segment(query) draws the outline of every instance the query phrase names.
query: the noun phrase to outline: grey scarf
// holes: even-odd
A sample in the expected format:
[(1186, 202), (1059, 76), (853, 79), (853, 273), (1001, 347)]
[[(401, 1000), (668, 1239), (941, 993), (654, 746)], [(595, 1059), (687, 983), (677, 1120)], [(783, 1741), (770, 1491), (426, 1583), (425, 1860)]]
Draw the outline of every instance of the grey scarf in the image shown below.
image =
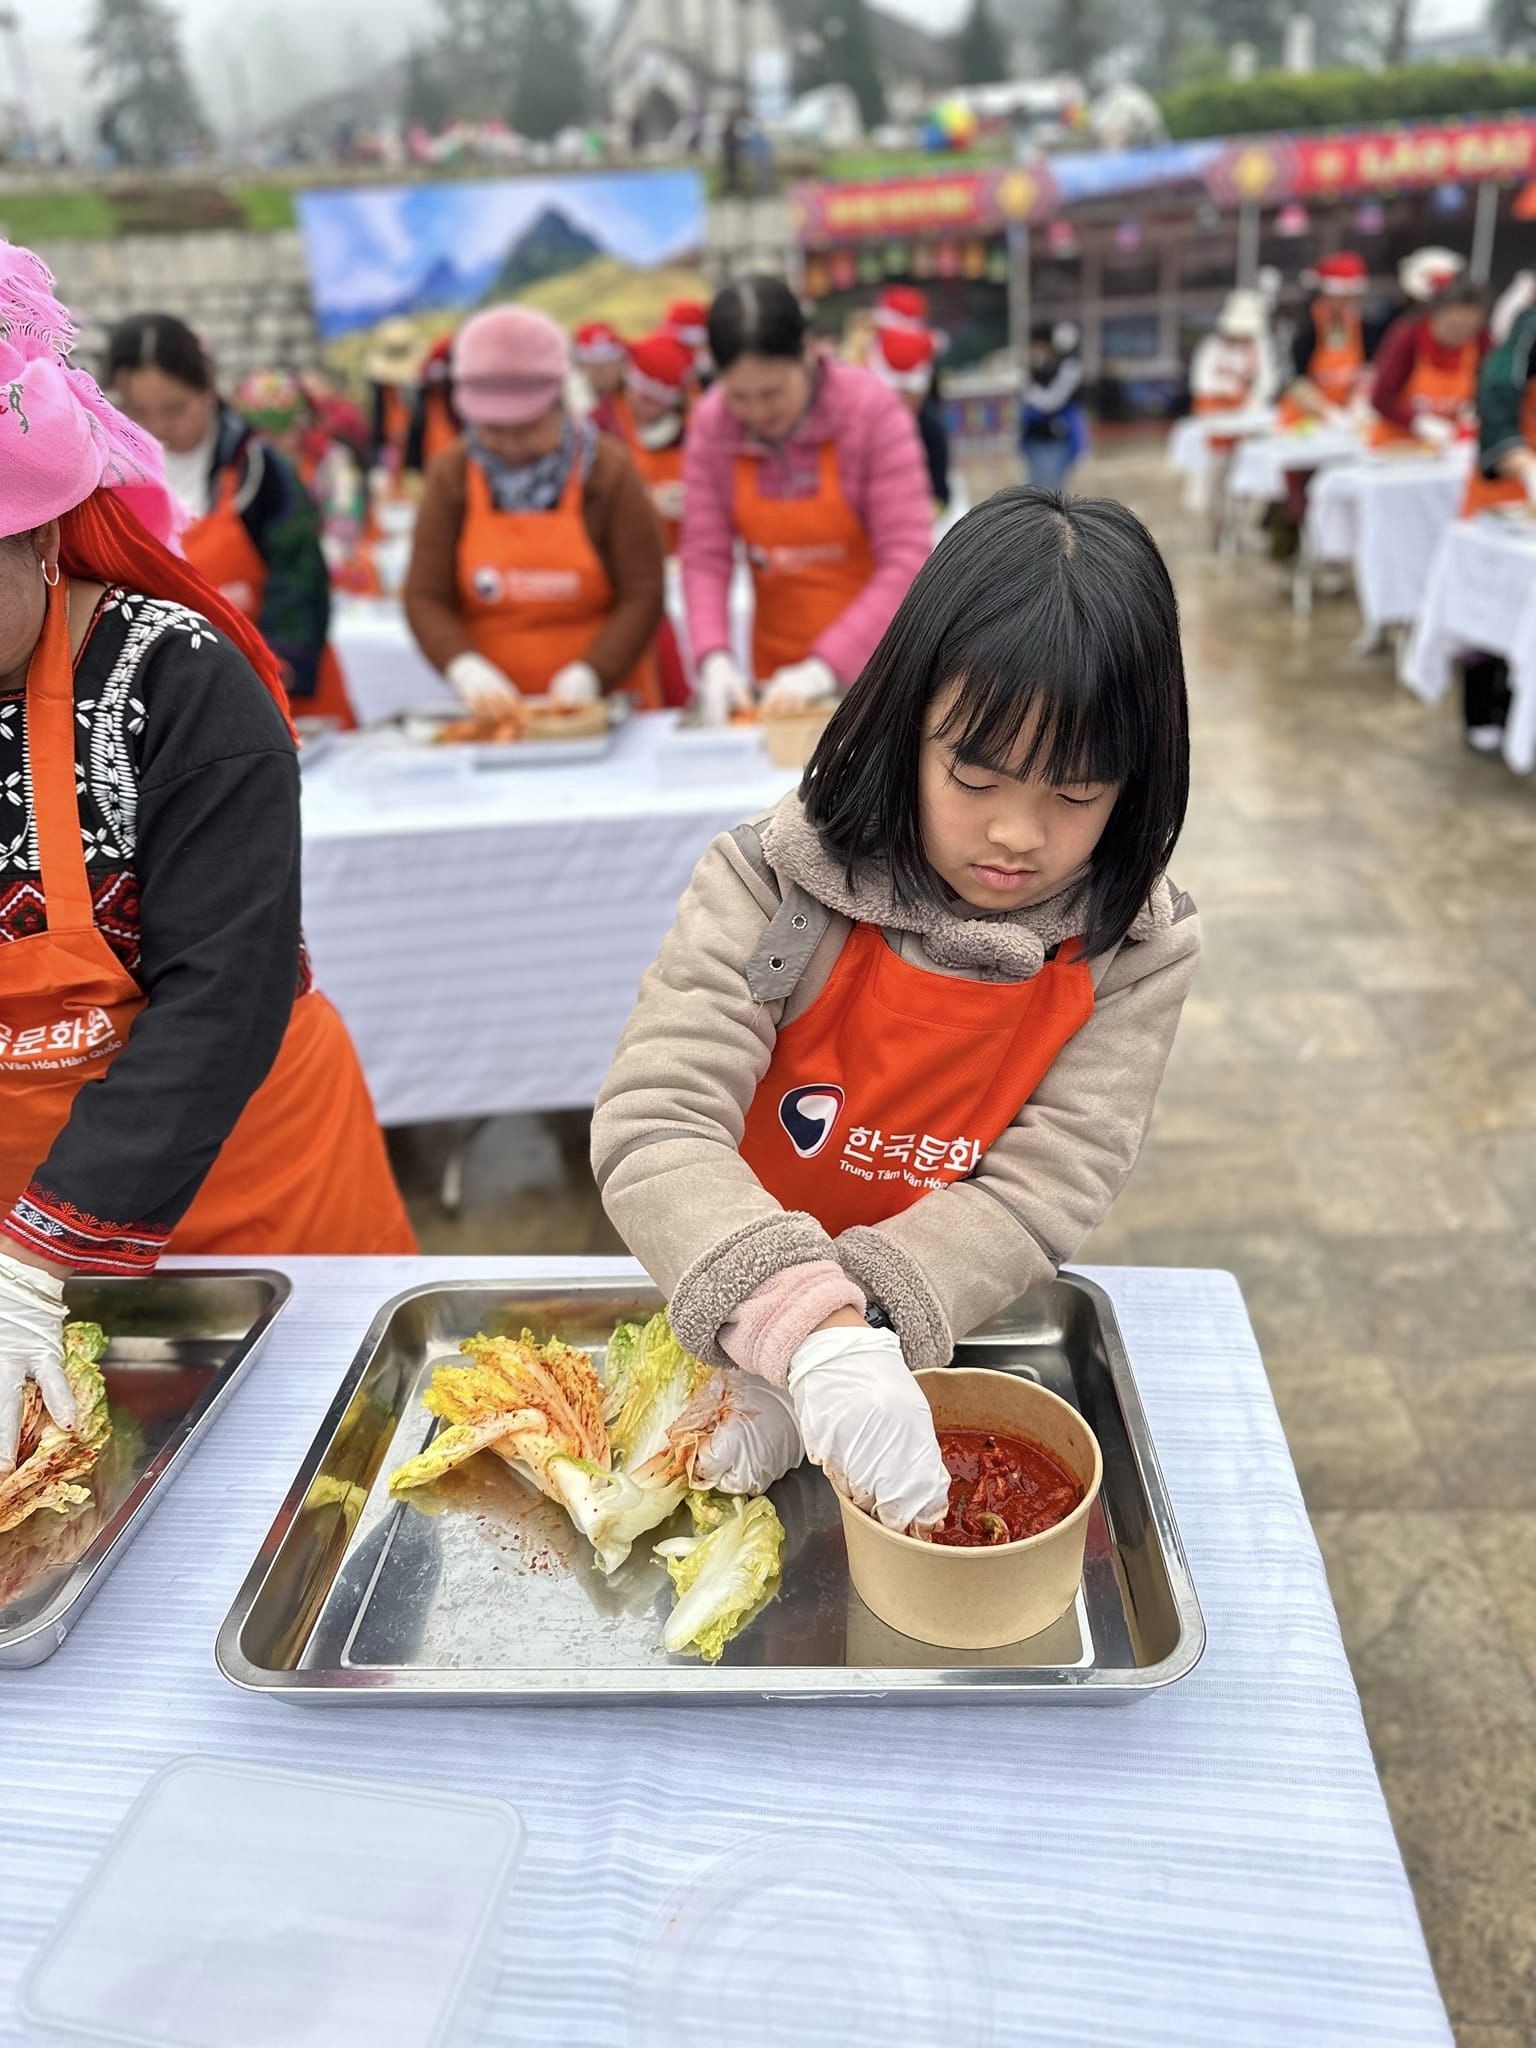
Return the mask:
[(559, 446), (550, 454), (525, 464), (509, 464), (488, 451), (472, 427), (467, 434), (467, 451), (487, 475), (495, 508), (503, 512), (548, 511), (557, 507), (568, 481), (573, 461), (579, 463), (583, 482), (590, 473), (597, 446), (597, 434), (590, 422), (564, 418)]

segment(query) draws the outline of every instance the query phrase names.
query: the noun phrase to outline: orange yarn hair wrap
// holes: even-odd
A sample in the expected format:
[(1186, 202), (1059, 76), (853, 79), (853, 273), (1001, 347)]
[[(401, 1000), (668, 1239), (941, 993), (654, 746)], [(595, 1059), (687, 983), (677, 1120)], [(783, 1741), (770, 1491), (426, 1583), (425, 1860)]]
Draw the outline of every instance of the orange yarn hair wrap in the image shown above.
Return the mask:
[(60, 517), (60, 567), (71, 577), (118, 585), (148, 597), (176, 603), (202, 615), (249, 663), (277, 705), (291, 734), (295, 732), (279, 664), (253, 625), (186, 560), (175, 555), (157, 540), (110, 488), (102, 485), (81, 503)]

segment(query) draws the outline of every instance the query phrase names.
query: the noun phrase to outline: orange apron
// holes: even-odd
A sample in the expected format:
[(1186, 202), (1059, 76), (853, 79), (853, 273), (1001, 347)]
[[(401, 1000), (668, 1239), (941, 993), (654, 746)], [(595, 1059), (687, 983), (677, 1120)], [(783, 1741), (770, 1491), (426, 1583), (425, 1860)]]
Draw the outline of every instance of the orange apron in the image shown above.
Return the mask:
[[(1474, 403), (1482, 351), (1478, 342), (1464, 343), (1452, 364), (1437, 363), (1425, 354), (1418, 357), (1407, 387), (1408, 402), (1415, 411), (1432, 413), (1453, 422)], [(1417, 438), (1393, 422), (1378, 416), (1372, 424), (1370, 439), (1372, 447), (1398, 444)]]
[[(1313, 303), (1311, 311), (1316, 340), (1305, 377), (1330, 406), (1347, 407), (1357, 390), (1366, 361), (1361, 314), (1357, 305), (1322, 298)], [(1312, 416), (1304, 406), (1288, 395), (1279, 403), (1278, 416), (1281, 427), (1292, 426)]]
[(807, 1011), (784, 1028), (746, 1117), (741, 1154), (766, 1190), (786, 1209), (809, 1212), (834, 1237), (853, 1225), (878, 1223), (908, 1208), (930, 1192), (969, 1178), (1039, 1085), (1062, 1048), (1093, 1012), (1091, 973), (1075, 942), (1069, 942), (1032, 980), (1014, 984), (982, 983), (945, 976), (901, 960), (876, 925), (854, 925), (824, 989)]
[[(82, 1086), (103, 1079), (148, 998), (96, 928), (76, 797), (74, 684), (67, 609), (68, 580), (50, 592), (45, 627), (27, 676), (27, 745), (47, 924), (43, 931), (0, 947), (0, 1208), (9, 1208), (45, 1159)], [(273, 1069), (247, 1105), (169, 1247), (173, 1251), (242, 1255), (413, 1252), (416, 1243), (395, 1186), (359, 1065), (341, 1020), (322, 996), (300, 996)], [(140, 1256), (124, 1256), (125, 1268), (152, 1264), (159, 1244), (147, 1236)]]
[[(1195, 397), (1192, 403), (1192, 413), (1199, 418), (1223, 413), (1244, 411), (1250, 403), (1250, 391), (1238, 396), (1229, 397), (1205, 395)], [(1219, 436), (1212, 434), (1207, 437), (1207, 445), (1212, 453), (1229, 454), (1236, 448), (1238, 436)]]
[[(654, 493), (660, 487), (681, 483), (684, 475), (684, 447), (681, 440), (666, 448), (648, 449), (638, 439), (629, 443), (628, 452), (654, 501)], [(677, 555), (681, 521), (664, 515), (658, 510), (657, 515), (662, 526), (666, 554), (670, 557)]]
[[(583, 478), (575, 461), (559, 505), (551, 511), (500, 511), (495, 507), (489, 481), (479, 461), (466, 462), (466, 509), (457, 549), (457, 580), (461, 609), (475, 650), (500, 667), (525, 695), (544, 695), (554, 674), (569, 663), (585, 660), (595, 634), (614, 603), (613, 586), (588, 534), (582, 510)], [(661, 698), (649, 652), (618, 687), (631, 693), (642, 708), (660, 708)]]
[[(1460, 516), (1469, 517), (1500, 504), (1525, 502), (1527, 497), (1525, 486), (1517, 477), (1486, 477), (1475, 467), (1465, 493)], [(1527, 448), (1536, 449), (1536, 383), (1527, 383), (1520, 411), (1520, 429)]]
[[(209, 512), (188, 526), (181, 538), (185, 558), (235, 608), (255, 624), (259, 621), (268, 575), (267, 567), (236, 507), (237, 484), (233, 469), (225, 468), (220, 477), (217, 495)], [(356, 727), (341, 667), (329, 645), (320, 652), (314, 696), (297, 701), (297, 714), (328, 717), (347, 731)]]
[(841, 493), (835, 443), (826, 441), (818, 454), (818, 491), (804, 500), (765, 498), (760, 489), (761, 462), (748, 454), (736, 457), (733, 514), (735, 528), (745, 544), (755, 590), (753, 657), (757, 681), (765, 682), (779, 669), (810, 657), (815, 641), (847, 610), (873, 575), (873, 556), (865, 529)]
[(446, 393), (439, 389), (429, 389), (424, 400), (424, 416), (421, 457), (423, 468), (431, 464), (435, 457), (449, 447), (456, 444), (460, 437), (460, 429), (455, 422)]

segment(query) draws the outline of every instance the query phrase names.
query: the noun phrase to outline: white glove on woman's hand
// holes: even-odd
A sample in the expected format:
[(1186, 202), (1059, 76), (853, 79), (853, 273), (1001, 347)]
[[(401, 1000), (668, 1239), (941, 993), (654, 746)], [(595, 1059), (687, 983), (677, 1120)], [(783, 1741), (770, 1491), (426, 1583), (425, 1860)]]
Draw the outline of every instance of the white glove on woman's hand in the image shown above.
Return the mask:
[(733, 656), (723, 649), (706, 655), (700, 667), (696, 694), (704, 723), (712, 725), (726, 725), (736, 711), (748, 708), (752, 702), (751, 687)]
[(695, 1456), (693, 1471), (698, 1484), (730, 1494), (760, 1494), (800, 1463), (805, 1452), (789, 1395), (768, 1382), (739, 1368), (721, 1374), (727, 1393), (728, 1411)]
[(555, 673), (549, 684), (549, 695), (554, 702), (569, 706), (584, 706), (596, 703), (601, 695), (601, 681), (595, 670), (586, 662), (578, 661), (567, 664)]
[(762, 708), (766, 715), (784, 715), (808, 709), (836, 697), (838, 690), (836, 675), (827, 663), (819, 657), (811, 657), (803, 661), (780, 668), (771, 679), (763, 695)]
[(76, 1418), (76, 1402), (62, 1366), (65, 1312), (61, 1279), (0, 1254), (0, 1477), (10, 1472), (15, 1465), (26, 1382), (35, 1380), (50, 1418), (62, 1429), (72, 1429)]
[(1439, 414), (1428, 412), (1419, 412), (1413, 419), (1411, 432), (1431, 449), (1437, 451), (1448, 447), (1455, 438), (1457, 429), (1454, 422)]
[(937, 1441), (932, 1413), (905, 1361), (894, 1331), (836, 1326), (815, 1332), (800, 1345), (789, 1365), (788, 1386), (807, 1454), (848, 1497), (888, 1527), (903, 1531), (929, 1529), (941, 1522), (947, 1510), (950, 1481)]
[(447, 679), (465, 706), (474, 713), (487, 714), (503, 713), (521, 702), (521, 693), (515, 684), (489, 659), (473, 651), (464, 651), (448, 663), (445, 673)]

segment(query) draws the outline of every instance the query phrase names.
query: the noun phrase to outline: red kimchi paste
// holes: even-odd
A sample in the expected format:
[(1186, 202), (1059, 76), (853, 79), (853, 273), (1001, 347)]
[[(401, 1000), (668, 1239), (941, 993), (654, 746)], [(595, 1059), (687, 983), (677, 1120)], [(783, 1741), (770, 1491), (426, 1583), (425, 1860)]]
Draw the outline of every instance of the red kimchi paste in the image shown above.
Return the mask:
[(979, 1546), (1016, 1541), (1042, 1533), (1067, 1517), (1082, 1499), (1084, 1490), (1076, 1478), (1043, 1447), (1028, 1439), (983, 1430), (941, 1428), (937, 1439), (951, 1480), (948, 1512), (931, 1540), (942, 1545)]

